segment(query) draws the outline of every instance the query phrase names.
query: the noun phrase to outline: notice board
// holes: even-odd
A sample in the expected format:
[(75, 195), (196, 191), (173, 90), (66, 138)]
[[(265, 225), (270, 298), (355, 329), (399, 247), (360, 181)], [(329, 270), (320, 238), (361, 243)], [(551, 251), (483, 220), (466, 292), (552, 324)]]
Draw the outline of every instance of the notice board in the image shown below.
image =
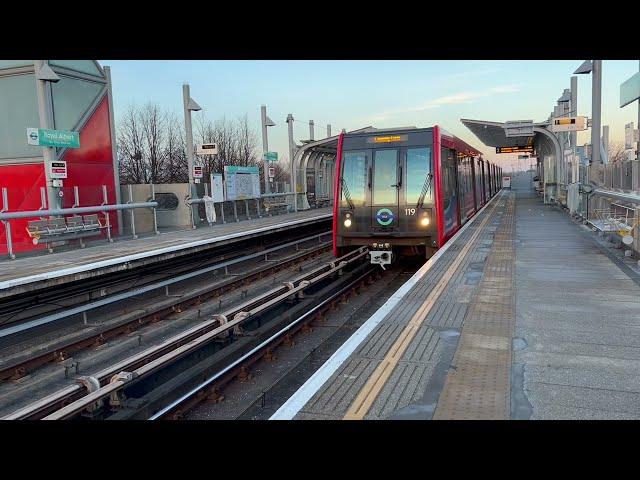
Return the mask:
[(252, 167), (224, 166), (224, 179), (226, 190), (226, 200), (239, 200), (260, 197), (260, 185), (259, 170), (257, 166)]

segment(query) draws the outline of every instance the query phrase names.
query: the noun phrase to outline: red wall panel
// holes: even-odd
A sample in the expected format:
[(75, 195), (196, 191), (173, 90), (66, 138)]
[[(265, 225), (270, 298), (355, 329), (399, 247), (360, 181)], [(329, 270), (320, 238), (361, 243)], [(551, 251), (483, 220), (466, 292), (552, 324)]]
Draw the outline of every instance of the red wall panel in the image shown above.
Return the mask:
[[(66, 161), (68, 178), (64, 180), (63, 196), (63, 207), (69, 207), (74, 204), (73, 187), (78, 186), (81, 206), (99, 205), (103, 202), (102, 185), (107, 186), (107, 200), (109, 204), (116, 203), (115, 186), (112, 158), (112, 153), (109, 118), (108, 100), (106, 94), (92, 115), (80, 131), (80, 149), (66, 149), (62, 159)], [(45, 185), (44, 164), (0, 165), (0, 187), (8, 187), (9, 211), (37, 210), (41, 207), (40, 187)], [(13, 247), (16, 252), (45, 248), (41, 245), (35, 246), (25, 231), (28, 219), (11, 221)], [(5, 229), (0, 225), (0, 254), (7, 254)], [(117, 233), (117, 213), (112, 211), (109, 215), (113, 234)]]
[[(43, 164), (24, 164), (20, 165), (6, 165), (0, 166), (0, 188), (7, 187), (9, 211), (16, 211), (37, 210), (41, 208), (41, 200), (40, 187), (45, 187), (45, 177)], [(26, 226), (29, 219), (10, 220), (14, 253), (43, 248), (42, 246), (35, 246), (26, 232)], [(7, 254), (7, 245), (6, 232), (4, 226), (0, 224), (0, 254)]]
[[(106, 94), (80, 133), (80, 149), (67, 149), (62, 159), (67, 161), (67, 171), (68, 178), (64, 180), (65, 190), (64, 206), (71, 206), (73, 199), (72, 186), (78, 186), (80, 201), (80, 205), (100, 205), (103, 201), (101, 185), (107, 185), (107, 200), (110, 205), (116, 203), (115, 186), (112, 157), (108, 102)], [(117, 233), (117, 213), (112, 211), (109, 215), (113, 234)]]

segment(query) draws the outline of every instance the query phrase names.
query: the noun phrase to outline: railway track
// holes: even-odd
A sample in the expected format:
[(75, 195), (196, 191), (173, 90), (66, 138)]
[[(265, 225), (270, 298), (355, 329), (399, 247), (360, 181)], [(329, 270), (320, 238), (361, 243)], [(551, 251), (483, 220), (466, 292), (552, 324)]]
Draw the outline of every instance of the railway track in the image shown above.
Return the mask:
[[(127, 397), (141, 389), (154, 390), (148, 386), (163, 382), (162, 376), (175, 379), (178, 370), (185, 371), (217, 352), (230, 348), (240, 351), (236, 346), (246, 344), (252, 328), (261, 327), (269, 314), (275, 312), (275, 318), (282, 318), (284, 312), (295, 309), (295, 302), (301, 304), (314, 298), (307, 298), (308, 291), (321, 296), (320, 301), (325, 300), (328, 294), (326, 285), (336, 283), (346, 273), (361, 276), (363, 268), (372, 268), (363, 264), (368, 252), (364, 247), (335, 260), (273, 288), (259, 296), (227, 310), (154, 346), (89, 376), (79, 377), (77, 383), (61, 389), (36, 402), (26, 406), (2, 418), (7, 419), (66, 419), (88, 416), (94, 418), (108, 418), (117, 417), (118, 413), (132, 411), (132, 404)], [(304, 315), (298, 315), (290, 328), (302, 327)], [(275, 341), (285, 335), (286, 331), (271, 341)]]
[[(163, 280), (112, 295), (93, 302), (87, 302), (72, 308), (0, 329), (0, 338), (14, 338), (29, 333), (31, 337), (42, 336), (39, 329), (54, 323), (75, 318), (81, 328), (88, 324), (77, 318), (80, 313), (86, 318), (87, 314), (98, 309), (113, 306), (125, 300), (139, 297), (150, 292), (162, 293), (162, 288), (168, 296), (168, 288), (196, 279), (219, 270), (226, 270), (232, 266), (255, 259), (265, 259), (264, 265), (252, 268), (245, 274), (239, 275), (219, 284), (197, 288), (187, 294), (182, 295), (179, 300), (156, 302), (141, 315), (134, 314), (98, 328), (90, 328), (86, 333), (77, 335), (72, 341), (62, 342), (53, 342), (48, 346), (43, 346), (37, 349), (37, 353), (25, 356), (19, 356), (0, 365), (0, 381), (20, 378), (40, 367), (49, 363), (63, 361), (76, 351), (100, 345), (118, 336), (130, 333), (150, 323), (158, 322), (172, 314), (197, 305), (208, 299), (216, 297), (312, 257), (316, 256), (329, 249), (331, 242), (323, 240), (329, 236), (331, 232), (324, 232), (277, 246), (225, 259), (211, 265)], [(268, 255), (285, 253), (295, 248), (295, 253), (279, 261), (269, 260)], [(310, 242), (317, 244), (303, 249), (299, 246)]]
[(148, 420), (157, 420), (161, 419), (176, 420), (182, 419), (192, 409), (204, 400), (217, 401), (224, 397), (219, 393), (225, 384), (236, 378), (245, 376), (249, 367), (261, 358), (273, 358), (272, 351), (283, 343), (290, 343), (294, 334), (308, 327), (308, 324), (321, 317), (329, 310), (333, 309), (336, 303), (341, 301), (369, 280), (374, 272), (378, 273), (379, 269), (371, 267), (331, 295), (278, 330), (249, 351), (200, 383), (183, 395), (152, 415)]
[[(218, 246), (214, 251), (176, 257), (156, 264), (142, 266), (132, 269), (125, 268), (121, 271), (106, 274), (78, 281), (68, 282), (51, 286), (45, 289), (37, 288), (30, 292), (13, 293), (9, 290), (0, 291), (0, 341), (7, 336), (12, 336), (24, 330), (21, 326), (56, 322), (69, 317), (68, 310), (126, 292), (197, 271), (206, 272), (206, 267), (226, 261), (232, 260), (280, 246), (289, 241), (299, 241), (313, 235), (324, 235), (327, 231), (327, 225), (313, 225), (290, 233), (285, 241), (282, 235), (268, 235), (255, 239), (249, 239), (227, 245)], [(81, 315), (84, 310), (78, 309), (76, 315)], [(55, 314), (63, 314), (57, 318)]]

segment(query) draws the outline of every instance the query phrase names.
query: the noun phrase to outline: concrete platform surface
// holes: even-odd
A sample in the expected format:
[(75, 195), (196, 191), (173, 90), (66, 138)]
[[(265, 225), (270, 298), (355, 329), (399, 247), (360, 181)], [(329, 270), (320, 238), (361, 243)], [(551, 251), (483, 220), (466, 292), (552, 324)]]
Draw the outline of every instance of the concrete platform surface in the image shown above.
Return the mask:
[(522, 173), (512, 176), (512, 190), (504, 190), (472, 222), (392, 296), (271, 418), (274, 419), (640, 419), (640, 277), (614, 260), (589, 229), (577, 223), (557, 207), (546, 205), (531, 191), (531, 174)]

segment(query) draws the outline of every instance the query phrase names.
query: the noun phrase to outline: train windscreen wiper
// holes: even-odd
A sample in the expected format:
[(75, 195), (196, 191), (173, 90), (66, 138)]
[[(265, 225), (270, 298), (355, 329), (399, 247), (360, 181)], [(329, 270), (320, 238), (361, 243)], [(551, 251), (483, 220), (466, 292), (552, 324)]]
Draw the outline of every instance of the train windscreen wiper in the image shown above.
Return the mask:
[(340, 178), (343, 192), (343, 194), (351, 210), (354, 210), (354, 205), (351, 199), (349, 190), (345, 181), (343, 177)]
[(417, 208), (421, 208), (423, 205), (423, 203), (427, 193), (430, 191), (431, 187), (431, 181), (433, 177), (433, 176), (430, 172), (425, 179), (416, 207)]

